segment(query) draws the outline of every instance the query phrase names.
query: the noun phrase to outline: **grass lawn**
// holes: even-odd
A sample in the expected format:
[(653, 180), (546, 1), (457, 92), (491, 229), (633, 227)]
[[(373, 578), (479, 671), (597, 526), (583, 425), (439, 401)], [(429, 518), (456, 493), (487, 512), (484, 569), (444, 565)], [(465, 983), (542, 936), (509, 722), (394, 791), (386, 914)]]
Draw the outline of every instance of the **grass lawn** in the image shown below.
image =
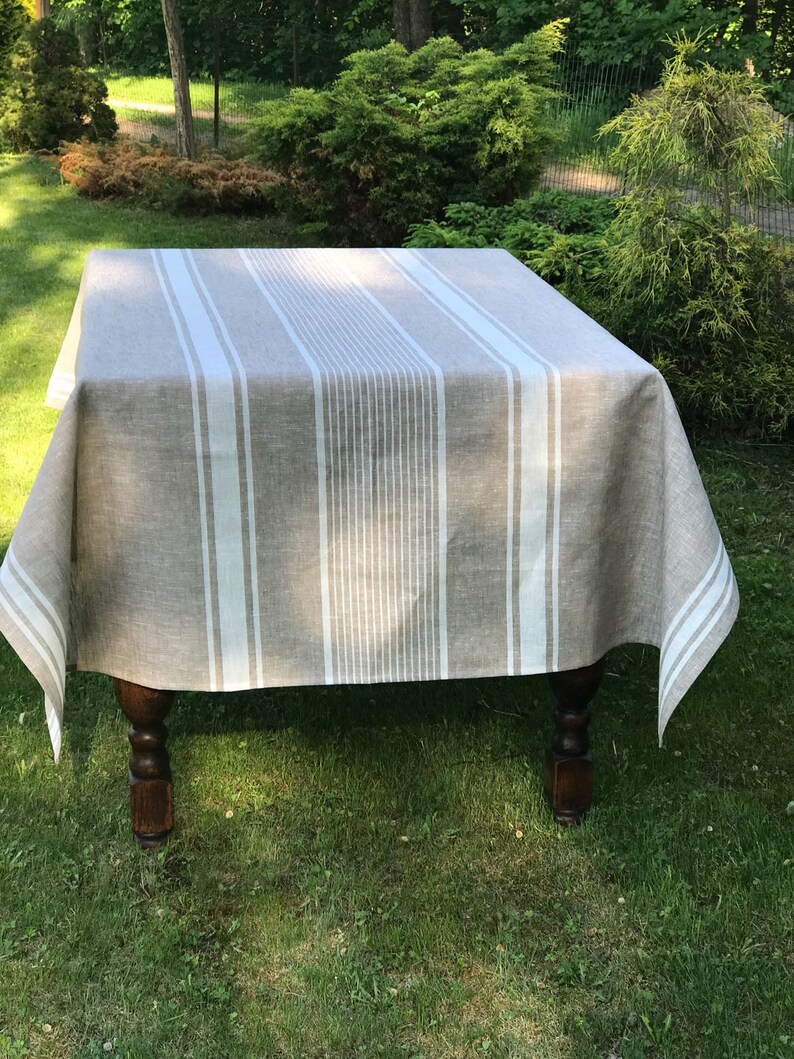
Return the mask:
[[(541, 798), (542, 761), (550, 730), (550, 699), (543, 678), (183, 696), (172, 714), (170, 742), (177, 789), (177, 834), (158, 854), (140, 853), (128, 832), (125, 722), (115, 706), (109, 679), (92, 673), (69, 676), (63, 760), (53, 766), (39, 688), (4, 641), (0, 646), (0, 1056), (57, 1059), (213, 1059), (494, 1056), (515, 1059), (713, 1059), (794, 1056), (794, 817), (785, 811), (794, 794), (791, 706), (794, 689), (794, 461), (791, 447), (708, 444), (695, 450), (738, 577), (743, 607), (732, 637), (678, 709), (661, 751), (656, 743), (656, 651), (633, 647), (614, 652), (594, 709), (595, 807), (582, 828), (562, 832), (553, 824)], [(85, 254), (93, 246), (288, 245), (291, 232), (273, 221), (184, 220), (79, 200), (41, 161), (0, 160), (0, 554), (6, 546), (57, 417), (40, 403), (71, 310)]]
[[(121, 131), (138, 139), (147, 139), (153, 134), (164, 140), (173, 142), (175, 136), (175, 121), (173, 113), (159, 113), (141, 108), (139, 104), (174, 105), (173, 85), (170, 77), (147, 77), (108, 73), (98, 70), (108, 86), (108, 98), (130, 104), (122, 107), (115, 101), (113, 106)], [(280, 83), (250, 82), (225, 82), (221, 84), (219, 96), (220, 116), (219, 145), (222, 149), (232, 147), (246, 136), (259, 113), (259, 104), (266, 100), (282, 98), (288, 94), (289, 87)], [(191, 79), (190, 91), (194, 120), (194, 131), (198, 141), (206, 146), (213, 146), (214, 85), (211, 79)]]
[[(173, 84), (170, 77), (148, 77), (107, 74), (98, 70), (107, 85), (109, 97), (138, 102), (174, 105)], [(289, 87), (278, 83), (256, 82), (233, 82), (223, 81), (220, 87), (220, 106), (223, 113), (253, 112), (259, 103), (265, 100), (284, 97), (289, 93)], [(214, 104), (214, 85), (212, 79), (190, 79), (191, 100), (193, 108), (212, 111)]]

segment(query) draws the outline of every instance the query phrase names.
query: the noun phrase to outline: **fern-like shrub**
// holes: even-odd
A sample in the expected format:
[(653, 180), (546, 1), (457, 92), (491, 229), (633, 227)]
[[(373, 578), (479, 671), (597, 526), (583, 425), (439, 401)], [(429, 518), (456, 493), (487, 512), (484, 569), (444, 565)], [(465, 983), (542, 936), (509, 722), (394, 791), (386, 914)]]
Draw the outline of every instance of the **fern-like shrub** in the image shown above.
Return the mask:
[(105, 102), (107, 90), (103, 81), (84, 67), (75, 37), (69, 32), (58, 28), (49, 17), (29, 24), (22, 32), (11, 57), (10, 68), (0, 99), (0, 141), (17, 151), (42, 149), (55, 150), (61, 141), (72, 140), (85, 136), (93, 140), (107, 140), (115, 135), (117, 127), (114, 113)]
[(291, 204), (303, 222), (313, 225), (318, 233), (344, 244), (394, 244), (402, 241), (410, 224), (424, 217), (439, 217), (446, 202), (467, 199), (487, 205), (502, 204), (527, 191), (539, 174), (554, 136), (546, 103), (553, 94), (553, 55), (561, 46), (562, 24), (552, 23), (499, 54), (484, 49), (467, 53), (451, 38), (434, 39), (410, 55), (397, 43), (351, 55), (338, 79), (327, 90), (294, 89), (287, 99), (266, 102), (252, 144), (256, 160), (282, 174), (288, 184)]
[(606, 243), (604, 234), (614, 215), (614, 204), (610, 199), (585, 196), (560, 190), (546, 190), (500, 207), (486, 207), (471, 202), (455, 203), (445, 207), (443, 220), (412, 225), (406, 245), (412, 247), (502, 247), (563, 292), (568, 297), (585, 307), (600, 282), (604, 266)]
[(246, 214), (267, 212), (274, 207), (274, 188), (278, 181), (277, 175), (244, 161), (232, 161), (210, 153), (193, 162), (178, 156), (165, 147), (153, 147), (120, 137), (114, 144), (93, 144), (85, 140), (67, 146), (61, 154), (59, 166), (62, 177), (85, 197), (126, 199), (147, 207), (178, 215), (223, 213)]

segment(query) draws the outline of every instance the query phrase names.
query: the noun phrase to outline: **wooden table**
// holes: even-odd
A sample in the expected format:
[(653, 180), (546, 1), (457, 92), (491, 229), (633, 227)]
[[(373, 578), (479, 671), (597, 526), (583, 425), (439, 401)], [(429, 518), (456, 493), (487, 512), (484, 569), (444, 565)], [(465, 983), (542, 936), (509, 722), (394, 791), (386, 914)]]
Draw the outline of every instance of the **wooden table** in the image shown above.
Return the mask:
[[(173, 781), (167, 747), (168, 733), (165, 720), (174, 702), (176, 692), (157, 690), (115, 678), (114, 687), (119, 706), (131, 723), (128, 735), (131, 748), (129, 761), (130, 826), (141, 848), (157, 848), (167, 839), (174, 827)], [(593, 759), (589, 748), (588, 727), (590, 720), (589, 703), (597, 692), (604, 668), (603, 659), (593, 665), (575, 670), (549, 674), (549, 682), (557, 704), (554, 714), (554, 733), (551, 747), (547, 753), (544, 777), (544, 788), (555, 819), (563, 826), (579, 824), (590, 806), (592, 797)]]
[(503, 250), (244, 250), (97, 251), (89, 255), (71, 324), (47, 394), (62, 415), (0, 571), (0, 628), (42, 686), (55, 755), (59, 752), (67, 669), (90, 670), (114, 676), (120, 706), (130, 720), (132, 828), (143, 845), (160, 843), (173, 827), (173, 795), (164, 721), (177, 690), (217, 692), (285, 686), (370, 684), (548, 673), (558, 709), (544, 783), (559, 822), (576, 823), (590, 804), (592, 773), (586, 726), (607, 651), (621, 643), (639, 642), (660, 647), (659, 738), (675, 707), (730, 630), (739, 605), (733, 574), (672, 398), (660, 374)]

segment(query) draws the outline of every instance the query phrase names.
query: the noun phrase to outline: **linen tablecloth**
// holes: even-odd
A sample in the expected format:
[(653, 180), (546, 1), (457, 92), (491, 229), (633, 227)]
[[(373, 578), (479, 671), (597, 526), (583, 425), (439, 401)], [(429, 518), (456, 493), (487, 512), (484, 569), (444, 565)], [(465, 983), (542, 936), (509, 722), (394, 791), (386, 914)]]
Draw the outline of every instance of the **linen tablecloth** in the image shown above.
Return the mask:
[(729, 631), (739, 607), (735, 579), (673, 401), (662, 376), (505, 251), (490, 249), (205, 250), (93, 251), (87, 258), (74, 314), (48, 390), (47, 403), (63, 410), (0, 572), (0, 628), (42, 686), (55, 756), (60, 748), (66, 670), (93, 670), (155, 688), (216, 691), (274, 686), (421, 680), (538, 673), (588, 666), (616, 644), (639, 642), (660, 647), (658, 731)]

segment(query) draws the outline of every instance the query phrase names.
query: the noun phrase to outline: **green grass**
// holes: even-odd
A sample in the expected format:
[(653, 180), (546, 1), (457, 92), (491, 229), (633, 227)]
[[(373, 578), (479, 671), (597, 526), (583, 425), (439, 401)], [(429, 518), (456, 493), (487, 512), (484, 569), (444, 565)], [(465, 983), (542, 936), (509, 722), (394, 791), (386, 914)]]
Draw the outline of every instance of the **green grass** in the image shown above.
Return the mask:
[[(146, 77), (117, 74), (106, 74), (100, 70), (107, 84), (109, 97), (131, 103), (128, 107), (114, 106), (121, 131), (138, 139), (148, 139), (152, 133), (165, 140), (173, 141), (175, 134), (174, 115), (145, 110), (133, 104), (165, 104), (173, 107), (173, 84), (169, 77)], [(251, 123), (256, 119), (260, 104), (266, 100), (282, 98), (288, 94), (289, 87), (281, 84), (256, 82), (223, 82), (220, 87), (219, 101), (220, 111), (219, 144), (220, 148), (228, 148), (240, 143), (250, 131)], [(190, 84), (191, 101), (194, 113), (194, 130), (198, 141), (209, 147), (213, 144), (214, 87), (211, 80), (193, 79)]]
[(785, 137), (784, 141), (772, 152), (781, 182), (779, 190), (780, 197), (790, 202), (794, 202), (794, 133)]
[[(146, 77), (115, 74), (107, 74), (99, 70), (107, 85), (109, 96), (134, 102), (166, 104), (173, 105), (173, 85), (170, 77)], [(220, 87), (220, 105), (223, 113), (254, 112), (259, 103), (269, 99), (281, 98), (288, 94), (290, 87), (278, 83), (256, 82), (223, 82)], [(190, 86), (191, 101), (194, 108), (212, 111), (214, 103), (214, 87), (211, 79), (191, 79)]]
[[(792, 697), (794, 464), (791, 448), (709, 443), (696, 452), (738, 576), (743, 606), (734, 634), (676, 712), (661, 751), (655, 739), (657, 652), (639, 647), (615, 651), (594, 708), (595, 808), (581, 829), (560, 832), (551, 822), (540, 793), (543, 754), (549, 737), (550, 703), (543, 678), (183, 696), (173, 712), (171, 745), (177, 792), (177, 835), (155, 856), (137, 851), (127, 829), (125, 727), (105, 676), (70, 675), (63, 760), (53, 766), (38, 687), (9, 648), (0, 646), (0, 1055), (87, 1059), (111, 1054), (136, 1059), (287, 1059), (485, 1056), (549, 1059), (741, 1059), (794, 1056), (794, 818), (785, 813), (794, 791), (790, 714)], [(40, 408), (46, 381), (67, 323), (85, 253), (92, 246), (279, 244), (290, 241), (290, 231), (265, 222), (183, 221), (76, 199), (41, 162), (7, 159), (0, 168), (0, 474), (0, 542), (7, 542), (52, 430), (56, 414)]]

